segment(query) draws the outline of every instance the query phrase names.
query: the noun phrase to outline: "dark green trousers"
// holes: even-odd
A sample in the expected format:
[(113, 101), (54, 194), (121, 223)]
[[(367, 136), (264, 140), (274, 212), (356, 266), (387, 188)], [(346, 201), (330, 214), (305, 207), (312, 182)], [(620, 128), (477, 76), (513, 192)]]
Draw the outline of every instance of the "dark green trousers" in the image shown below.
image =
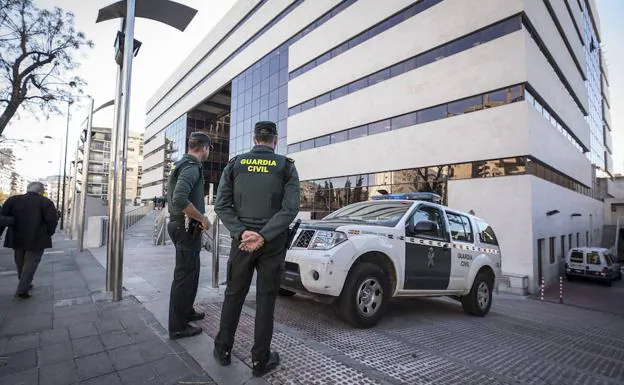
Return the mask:
[(253, 361), (264, 361), (269, 357), (273, 330), (275, 301), (279, 290), (284, 269), (286, 249), (287, 232), (284, 233), (268, 243), (252, 254), (239, 250), (240, 241), (236, 240), (232, 241), (230, 254), (227, 266), (227, 285), (221, 314), (220, 329), (215, 340), (215, 346), (218, 351), (231, 351), (233, 346), (242, 307), (249, 290), (254, 271), (257, 271), (256, 315), (255, 319), (254, 344), (251, 352)]

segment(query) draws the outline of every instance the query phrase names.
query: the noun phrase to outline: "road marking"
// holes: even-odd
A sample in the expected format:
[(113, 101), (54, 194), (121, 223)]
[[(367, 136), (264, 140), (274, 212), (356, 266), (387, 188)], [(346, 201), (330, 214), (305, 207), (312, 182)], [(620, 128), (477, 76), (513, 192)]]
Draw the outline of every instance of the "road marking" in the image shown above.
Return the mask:
[(44, 252), (44, 254), (61, 254), (66, 252), (64, 251), (48, 251)]

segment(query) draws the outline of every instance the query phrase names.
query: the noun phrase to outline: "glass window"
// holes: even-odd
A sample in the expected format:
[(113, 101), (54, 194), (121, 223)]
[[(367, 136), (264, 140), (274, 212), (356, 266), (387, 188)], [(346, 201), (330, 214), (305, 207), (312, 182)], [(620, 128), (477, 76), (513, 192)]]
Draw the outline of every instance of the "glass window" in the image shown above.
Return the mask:
[(389, 131), (391, 130), (391, 126), (390, 121), (389, 119), (386, 120), (369, 124), (369, 135), (372, 135)]
[(288, 146), (288, 153), (292, 153), (299, 152), (301, 148), (301, 147), (300, 143), (296, 143)]
[(479, 110), (483, 108), (483, 100), (482, 96), (477, 96), (465, 99), (454, 102), (448, 104), (447, 116), (453, 116), (462, 114), (472, 112)]
[(316, 98), (316, 106), (318, 106), (326, 103), (330, 101), (331, 100), (330, 95), (330, 93), (326, 93), (326, 94), (321, 95)]
[(391, 119), (391, 126), (392, 130), (393, 130), (414, 125), (416, 125), (418, 121), (417, 118), (417, 113), (407, 113), (409, 114), (402, 115)]
[(599, 253), (595, 252), (587, 252), (586, 254), (586, 258), (587, 264), (596, 265), (601, 265), (601, 262)]
[(470, 223), (468, 218), (464, 216), (455, 213), (447, 212), (447, 216), (449, 223), (449, 228), (451, 235), (453, 241), (473, 243), (473, 235)]
[(277, 90), (279, 87), (279, 74), (277, 73), (273, 73), (269, 79), (269, 86), (271, 91)]
[(446, 52), (445, 47), (440, 47), (427, 52), (422, 54), (417, 57), (417, 67), (421, 67), (431, 63), (437, 60), (442, 57), (446, 56)]
[(273, 107), (278, 105), (279, 103), (279, 94), (277, 89), (276, 89), (269, 94), (269, 107)]
[(550, 237), (549, 240), (549, 261), (551, 264), (555, 263), (555, 237)]
[(368, 135), (368, 125), (364, 125), (348, 130), (348, 136), (349, 140), (350, 140), (366, 136)]
[(268, 94), (263, 96), (260, 99), (260, 109), (261, 111), (265, 111), (268, 110), (269, 106), (269, 96)]
[(303, 103), (301, 106), (302, 112), (310, 109), (315, 107), (315, 99), (313, 99)]
[(314, 139), (314, 146), (317, 147), (325, 146), (330, 144), (330, 137), (331, 136), (327, 135), (322, 137)]
[(447, 112), (447, 105), (441, 105), (443, 106), (432, 107), (418, 112), (418, 123), (424, 123), (444, 118)]
[(476, 34), (471, 34), (448, 44), (447, 51), (449, 56), (469, 49), (480, 43), (480, 38), (478, 33), (474, 33)]
[(486, 93), (484, 97), (484, 107), (487, 108), (495, 107), (509, 103), (507, 97), (508, 93), (507, 88), (502, 90), (495, 91), (488, 93)]
[(261, 95), (266, 95), (269, 93), (270, 89), (270, 80), (268, 77), (261, 82)]
[(344, 141), (346, 141), (348, 138), (348, 132), (346, 131), (340, 131), (342, 132), (337, 132), (330, 135), (330, 143), (338, 143)]
[(368, 86), (368, 78), (364, 78), (359, 80), (358, 80), (349, 84), (348, 87), (348, 92), (349, 94), (355, 92)]
[(491, 226), (485, 222), (481, 220), (476, 221), (478, 228), (480, 240), (483, 243), (498, 246), (497, 238)]
[(333, 100), (339, 98), (343, 96), (347, 95), (348, 87), (349, 86), (344, 86), (335, 90), (331, 91), (330, 96), (332, 101)]
[(419, 67), (420, 67), (420, 65), (417, 58), (412, 58), (405, 61), (404, 62), (404, 72), (408, 72)]
[(371, 86), (377, 83), (381, 82), (390, 78), (390, 70), (389, 68), (377, 72), (369, 76), (369, 81), (368, 86)]
[(274, 122), (278, 121), (278, 107), (276, 106), (269, 109), (269, 113), (268, 120)]
[(432, 206), (422, 205), (416, 210), (410, 220), (410, 222), (414, 228), (420, 221), (429, 221), (433, 222), (437, 225), (437, 229), (432, 232), (424, 233), (415, 231), (411, 236), (425, 237), (429, 238), (444, 239), (444, 218), (442, 212), (438, 209)]
[(300, 150), (303, 151), (314, 148), (314, 139), (312, 139), (300, 143)]
[(397, 76), (406, 72), (406, 63), (404, 62), (402, 62), (395, 65), (390, 68), (390, 76), (393, 77)]
[(286, 101), (278, 106), (278, 111), (277, 120), (283, 120), (287, 118), (288, 116), (288, 109)]

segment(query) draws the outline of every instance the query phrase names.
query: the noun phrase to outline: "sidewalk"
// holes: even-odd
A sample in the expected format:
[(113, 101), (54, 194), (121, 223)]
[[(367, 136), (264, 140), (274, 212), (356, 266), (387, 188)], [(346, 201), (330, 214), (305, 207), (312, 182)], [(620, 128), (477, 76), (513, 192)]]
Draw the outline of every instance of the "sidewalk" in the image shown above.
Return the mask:
[(212, 379), (185, 350), (179, 343), (167, 340), (167, 331), (135, 297), (127, 293), (121, 302), (112, 302), (104, 289), (104, 269), (88, 252), (81, 254), (75, 250), (75, 243), (56, 236), (54, 240), (55, 248), (46, 252), (34, 279), (33, 297), (25, 300), (13, 298), (17, 280), (11, 249), (0, 249), (0, 385), (53, 384), (65, 385), (74, 384), (130, 385), (145, 384), (216, 384)]
[[(168, 320), (169, 295), (175, 262), (175, 250), (173, 245), (157, 246), (153, 245), (154, 220), (159, 211), (152, 211), (128, 230), (125, 237), (123, 283), (124, 289), (130, 293), (150, 311), (163, 329), (167, 330)], [(208, 329), (214, 329), (218, 321), (207, 324), (205, 321), (197, 324), (203, 326), (205, 333), (195, 337), (179, 340), (180, 344), (219, 385), (260, 384), (267, 384), (266, 379), (252, 377), (250, 362), (243, 362), (236, 356), (232, 356), (232, 365), (228, 367), (221, 367), (215, 361), (212, 354), (214, 343), (214, 333), (208, 333)], [(198, 310), (211, 312), (205, 318), (213, 320), (220, 317), (220, 309), (206, 309), (202, 304), (222, 303), (225, 286), (227, 255), (221, 255), (219, 266), (219, 279), (220, 285), (218, 289), (212, 289), (212, 254), (202, 249), (201, 256), (201, 267), (199, 287), (195, 303)], [(106, 266), (106, 247), (89, 250), (101, 266)], [(255, 276), (247, 299), (255, 299)]]

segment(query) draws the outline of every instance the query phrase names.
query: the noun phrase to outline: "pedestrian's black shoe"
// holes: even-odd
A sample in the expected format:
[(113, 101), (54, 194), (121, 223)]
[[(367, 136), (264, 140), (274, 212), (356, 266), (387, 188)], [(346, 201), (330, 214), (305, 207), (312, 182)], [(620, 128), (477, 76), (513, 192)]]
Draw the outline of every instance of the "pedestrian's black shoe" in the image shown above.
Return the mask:
[(252, 372), (255, 377), (260, 377), (268, 373), (276, 368), (280, 363), (280, 358), (278, 352), (271, 352), (267, 360), (263, 362), (259, 361), (253, 361), (253, 368)]
[(203, 320), (205, 317), (205, 313), (203, 312), (197, 312), (193, 309), (192, 313), (186, 317), (189, 322)]
[(214, 357), (220, 365), (225, 366), (229, 366), (231, 363), (231, 352), (227, 351), (221, 351), (214, 347), (213, 354)]
[(25, 293), (17, 293), (16, 292), (15, 297), (23, 299), (26, 299), (31, 297), (31, 294), (27, 292)]
[(184, 330), (175, 332), (171, 332), (169, 333), (169, 337), (172, 341), (173, 340), (190, 337), (195, 336), (201, 333), (202, 332), (202, 328), (188, 325)]

